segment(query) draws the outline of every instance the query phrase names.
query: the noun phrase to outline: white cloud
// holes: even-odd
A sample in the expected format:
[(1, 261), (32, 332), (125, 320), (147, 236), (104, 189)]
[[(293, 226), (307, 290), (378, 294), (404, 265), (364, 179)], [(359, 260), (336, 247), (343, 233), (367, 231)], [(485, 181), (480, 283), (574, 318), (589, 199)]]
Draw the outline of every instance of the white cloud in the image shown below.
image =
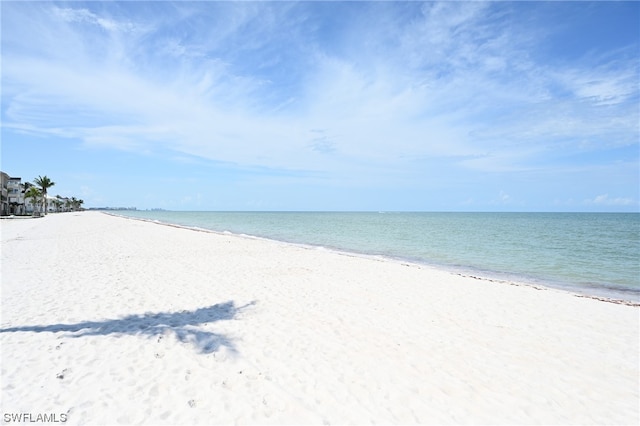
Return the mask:
[(626, 206), (637, 205), (638, 202), (632, 198), (626, 197), (616, 197), (612, 198), (607, 194), (602, 194), (590, 199), (585, 199), (584, 203), (588, 205), (613, 206)]
[(74, 23), (84, 23), (96, 25), (107, 31), (116, 32), (131, 32), (136, 30), (137, 26), (130, 22), (124, 21), (120, 21), (107, 17), (100, 16), (84, 8), (62, 8), (53, 6), (52, 9), (53, 14), (65, 22)]
[[(415, 163), (417, 159), (436, 158), (458, 170), (506, 173), (544, 167), (544, 157), (581, 149), (583, 142), (595, 140), (594, 146), (637, 143), (637, 109), (624, 103), (638, 94), (633, 63), (616, 63), (616, 67), (564, 67), (537, 63), (526, 54), (528, 34), (518, 34), (505, 19), (505, 12), (490, 3), (446, 2), (405, 5), (421, 9), (409, 19), (396, 12), (392, 5), (372, 3), (370, 14), (363, 13), (352, 27), (340, 28), (342, 39), (329, 41), (311, 6), (304, 4), (195, 4), (166, 6), (180, 17), (133, 15), (124, 18), (74, 6), (51, 8), (56, 21), (34, 9), (18, 18), (39, 22), (41, 31), (3, 50), (3, 87), (7, 121), (2, 126), (80, 139), (87, 145), (146, 152), (159, 148), (208, 159), (241, 165), (335, 173), (342, 179), (345, 174), (377, 174), (383, 170), (394, 176), (423, 172)], [(205, 15), (211, 24), (198, 23), (203, 8), (212, 6), (218, 13)], [(559, 86), (571, 94), (559, 99), (554, 93)], [(23, 48), (30, 39), (33, 51), (26, 55)], [(294, 50), (296, 61), (286, 55)], [(312, 129), (324, 129), (321, 137)]]
[(597, 62), (604, 62), (605, 65), (601, 65), (594, 68), (573, 68), (557, 71), (552, 71), (556, 80), (579, 98), (598, 106), (604, 106), (620, 104), (628, 101), (638, 93), (638, 66), (634, 59), (626, 63), (620, 60), (612, 62), (602, 58)]

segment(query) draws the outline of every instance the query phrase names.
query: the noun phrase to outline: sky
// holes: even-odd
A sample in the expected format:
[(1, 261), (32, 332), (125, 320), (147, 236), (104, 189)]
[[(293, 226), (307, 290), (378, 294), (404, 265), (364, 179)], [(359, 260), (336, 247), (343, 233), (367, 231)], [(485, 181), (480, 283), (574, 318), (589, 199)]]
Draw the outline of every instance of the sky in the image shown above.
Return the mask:
[(118, 206), (174, 210), (449, 211), (640, 211), (640, 2), (165, 2), (1, 2), (1, 169), (28, 182), (44, 174), (55, 182), (49, 193), (83, 199), (85, 207)]

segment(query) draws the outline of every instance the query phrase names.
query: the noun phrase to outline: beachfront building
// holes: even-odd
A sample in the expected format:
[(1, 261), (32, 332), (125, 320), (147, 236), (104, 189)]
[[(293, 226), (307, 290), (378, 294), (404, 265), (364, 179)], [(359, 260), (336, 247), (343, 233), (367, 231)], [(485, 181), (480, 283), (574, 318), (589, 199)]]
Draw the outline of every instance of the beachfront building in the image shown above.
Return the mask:
[(25, 213), (28, 214), (32, 214), (35, 212), (40, 212), (42, 209), (42, 203), (40, 198), (36, 200), (34, 205), (34, 200), (31, 198), (26, 198), (25, 201)]
[(9, 175), (4, 172), (0, 172), (1, 197), (0, 214), (4, 216), (9, 214), (9, 208), (8, 187)]
[(7, 187), (8, 192), (9, 214), (14, 215), (22, 215), (26, 214), (24, 194), (25, 189), (20, 177), (9, 177)]
[[(72, 199), (68, 197), (54, 196), (47, 195), (47, 213), (55, 213), (75, 211), (79, 209), (79, 206), (74, 206)], [(32, 199), (24, 199), (25, 212), (32, 215), (34, 211), (41, 212), (42, 210), (42, 202), (41, 198), (37, 200), (35, 206)]]
[[(51, 196), (47, 195), (47, 213), (53, 213), (70, 211), (69, 204), (66, 202), (67, 198), (57, 197)], [(33, 205), (33, 199), (25, 199), (25, 210), (27, 214), (31, 214), (35, 212), (42, 212), (42, 200), (40, 197)]]
[(66, 197), (62, 197), (58, 195), (54, 196), (56, 197), (51, 196), (47, 196), (48, 213), (63, 212), (67, 212), (71, 211), (72, 207), (72, 203), (70, 198)]
[[(21, 177), (10, 177), (6, 172), (0, 172), (2, 193), (2, 202), (0, 208), (0, 213), (2, 216), (11, 215), (30, 215), (36, 213), (43, 213), (43, 205), (41, 196), (36, 200), (24, 197), (30, 187), (37, 186), (29, 182), (22, 182)], [(47, 195), (47, 213), (68, 212), (82, 210), (83, 200), (78, 200), (74, 197), (63, 197), (59, 195), (53, 196)]]

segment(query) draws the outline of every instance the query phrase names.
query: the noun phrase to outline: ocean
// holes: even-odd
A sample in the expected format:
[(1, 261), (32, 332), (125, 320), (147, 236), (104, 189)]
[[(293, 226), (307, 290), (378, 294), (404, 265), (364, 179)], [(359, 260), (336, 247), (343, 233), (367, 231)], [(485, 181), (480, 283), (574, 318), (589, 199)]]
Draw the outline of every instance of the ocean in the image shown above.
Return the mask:
[(381, 256), (439, 267), (460, 273), (492, 279), (511, 280), (564, 289), (585, 294), (640, 302), (640, 213), (491, 213), (361, 212), (189, 212), (157, 211), (120, 211), (116, 214), (191, 227), (253, 236), (356, 253)]

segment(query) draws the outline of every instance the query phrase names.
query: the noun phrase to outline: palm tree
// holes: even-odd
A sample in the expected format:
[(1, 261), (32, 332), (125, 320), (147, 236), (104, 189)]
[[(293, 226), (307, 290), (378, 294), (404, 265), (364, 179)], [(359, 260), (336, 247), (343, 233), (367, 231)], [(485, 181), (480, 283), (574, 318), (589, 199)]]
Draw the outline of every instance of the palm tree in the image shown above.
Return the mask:
[(43, 203), (42, 201), (45, 216), (47, 213), (47, 189), (55, 185), (56, 184), (52, 181), (45, 175), (44, 177), (39, 176), (35, 180), (34, 178), (34, 183), (39, 186), (42, 194)]
[(34, 207), (34, 212), (32, 213), (35, 213), (35, 207), (41, 195), (41, 191), (36, 187), (35, 186), (31, 186), (26, 190), (25, 195), (25, 199), (31, 199), (32, 204)]
[[(60, 212), (61, 210), (62, 205), (63, 205), (62, 201), (58, 198), (57, 198), (52, 201), (56, 208), (56, 212)], [(59, 197), (58, 195), (57, 197)]]
[(76, 199), (75, 197), (71, 197), (71, 205), (74, 211), (82, 210), (81, 209), (81, 205), (85, 202), (81, 199)]

